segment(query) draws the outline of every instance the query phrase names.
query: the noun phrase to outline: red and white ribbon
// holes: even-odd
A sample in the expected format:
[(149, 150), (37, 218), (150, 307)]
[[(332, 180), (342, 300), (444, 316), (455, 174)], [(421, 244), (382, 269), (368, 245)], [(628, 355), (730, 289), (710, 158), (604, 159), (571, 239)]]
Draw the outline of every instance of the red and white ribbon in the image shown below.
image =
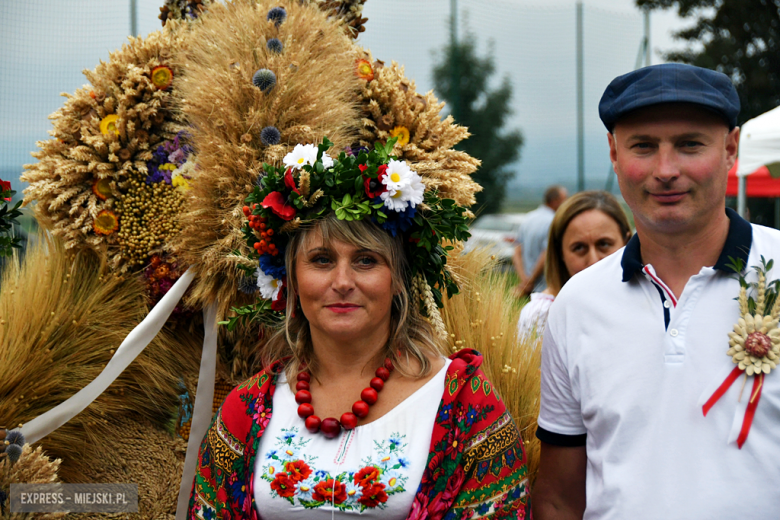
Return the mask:
[[(741, 421), (738, 421), (742, 407), (738, 407), (737, 415), (729, 438), (729, 442), (736, 441), (740, 450), (747, 439), (755, 414), (760, 399), (763, 386), (764, 377), (764, 373), (758, 373), (754, 378), (750, 397), (745, 406), (744, 414)], [(743, 372), (739, 367), (735, 367), (732, 371), (702, 406), (702, 410), (705, 417), (715, 404), (728, 390)]]

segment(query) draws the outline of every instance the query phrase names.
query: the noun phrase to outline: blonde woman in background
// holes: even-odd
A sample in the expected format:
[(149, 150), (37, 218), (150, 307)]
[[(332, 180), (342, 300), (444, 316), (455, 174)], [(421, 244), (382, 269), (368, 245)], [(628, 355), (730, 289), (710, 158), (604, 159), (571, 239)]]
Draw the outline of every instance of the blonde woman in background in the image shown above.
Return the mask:
[(631, 230), (626, 214), (614, 196), (604, 191), (585, 191), (568, 198), (558, 209), (550, 227), (545, 263), (545, 274), (547, 287), (544, 291), (530, 294), (530, 300), (522, 309), (518, 324), (519, 337), (525, 337), (531, 335), (542, 336), (546, 324), (549, 308), (562, 287), (572, 276), (606, 257), (624, 246), (631, 237)]

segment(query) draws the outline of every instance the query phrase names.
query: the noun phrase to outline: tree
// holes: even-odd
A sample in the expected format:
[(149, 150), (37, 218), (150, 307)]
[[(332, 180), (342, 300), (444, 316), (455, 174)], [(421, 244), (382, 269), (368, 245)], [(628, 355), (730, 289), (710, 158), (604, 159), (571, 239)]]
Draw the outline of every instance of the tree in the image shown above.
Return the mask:
[(491, 89), (490, 81), (495, 72), (493, 53), (489, 51), (484, 57), (477, 55), (476, 38), (469, 32), (464, 39), (444, 47), (433, 69), (434, 87), (441, 98), (446, 101), (456, 122), (469, 128), (471, 137), (459, 143), (456, 147), (481, 160), (482, 164), (472, 177), (485, 189), (477, 195), (476, 210), (486, 213), (498, 212), (505, 197), (506, 184), (515, 174), (505, 167), (518, 160), (523, 142), (522, 133), (516, 129), (503, 131), (506, 122), (512, 111), (509, 105), (512, 94), (512, 86), (508, 77), (504, 77), (499, 87)]
[(780, 0), (636, 0), (637, 7), (655, 10), (675, 7), (682, 18), (695, 18), (695, 24), (689, 28), (675, 33), (676, 37), (693, 45), (681, 52), (670, 52), (664, 55), (667, 60), (687, 63), (720, 71), (729, 76), (736, 85), (742, 107), (739, 124), (780, 105)]

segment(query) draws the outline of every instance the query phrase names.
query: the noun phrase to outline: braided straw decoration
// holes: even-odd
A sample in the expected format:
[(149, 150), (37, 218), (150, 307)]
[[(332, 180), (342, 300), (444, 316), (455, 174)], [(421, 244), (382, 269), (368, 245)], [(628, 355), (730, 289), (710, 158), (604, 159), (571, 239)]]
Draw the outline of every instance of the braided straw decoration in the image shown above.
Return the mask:
[(441, 314), (437, 306), (431, 289), (429, 285), (422, 274), (418, 273), (412, 280), (412, 295), (414, 300), (421, 299), (423, 303), (429, 320), (434, 327), (438, 335), (442, 339), (448, 338), (446, 327), (442, 319)]

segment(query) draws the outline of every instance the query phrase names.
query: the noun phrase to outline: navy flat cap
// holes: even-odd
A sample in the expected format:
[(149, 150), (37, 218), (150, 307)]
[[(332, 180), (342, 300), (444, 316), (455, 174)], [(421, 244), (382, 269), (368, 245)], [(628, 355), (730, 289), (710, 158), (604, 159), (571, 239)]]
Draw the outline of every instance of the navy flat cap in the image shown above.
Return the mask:
[(730, 80), (725, 74), (708, 69), (685, 64), (667, 63), (642, 68), (615, 78), (606, 89), (599, 103), (600, 118), (610, 133), (619, 119), (628, 113), (643, 107), (665, 103), (692, 103), (713, 111), (722, 116), (731, 130), (735, 127), (740, 109), (740, 101), (735, 88)]

